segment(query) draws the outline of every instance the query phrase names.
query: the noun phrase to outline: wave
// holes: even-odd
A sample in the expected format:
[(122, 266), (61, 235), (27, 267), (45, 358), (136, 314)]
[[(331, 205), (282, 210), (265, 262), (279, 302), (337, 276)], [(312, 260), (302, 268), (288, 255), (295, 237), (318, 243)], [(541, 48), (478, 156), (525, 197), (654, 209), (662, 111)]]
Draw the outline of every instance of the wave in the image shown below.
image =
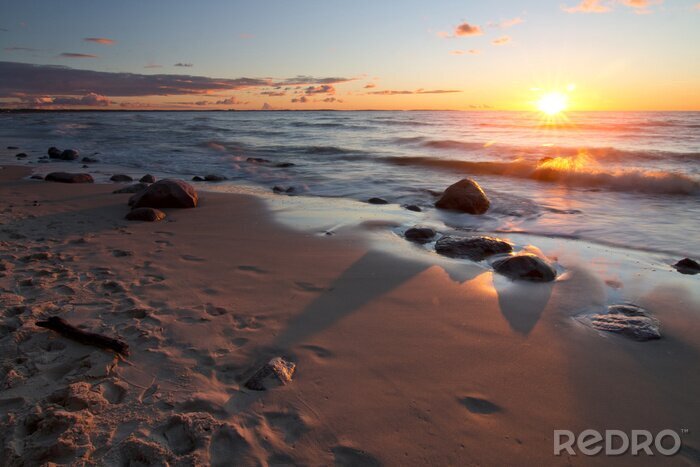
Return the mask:
[(305, 147), (294, 148), (301, 152), (306, 154), (317, 155), (338, 155), (353, 154), (364, 153), (360, 150), (345, 148), (334, 146), (303, 146)]
[(538, 162), (519, 160), (509, 162), (449, 160), (418, 156), (412, 157), (390, 157), (382, 159), (390, 164), (420, 166), (462, 171), (472, 174), (498, 176), (526, 179), (575, 187), (594, 189), (605, 189), (613, 191), (676, 195), (700, 195), (700, 179), (674, 172), (650, 171), (635, 169), (623, 169), (607, 171), (600, 168), (590, 155), (582, 153), (572, 157), (546, 158)]

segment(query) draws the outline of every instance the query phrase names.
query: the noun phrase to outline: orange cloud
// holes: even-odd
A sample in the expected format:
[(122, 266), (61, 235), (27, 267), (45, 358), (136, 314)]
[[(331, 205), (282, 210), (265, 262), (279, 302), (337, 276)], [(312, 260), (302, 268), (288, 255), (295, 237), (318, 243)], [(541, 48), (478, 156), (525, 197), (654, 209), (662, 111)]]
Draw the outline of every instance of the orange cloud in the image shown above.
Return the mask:
[(364, 88), (367, 89), (375, 88), (376, 86), (376, 84), (374, 83), (369, 83), (365, 85)]
[(455, 27), (454, 35), (459, 37), (468, 36), (477, 36), (483, 34), (481, 27), (477, 25), (471, 25), (465, 22)]
[(563, 7), (563, 10), (569, 13), (602, 13), (610, 11), (610, 7), (601, 4), (601, 0), (582, 0), (578, 5), (571, 7)]
[(477, 49), (470, 49), (468, 50), (454, 50), (450, 52), (450, 54), (455, 55), (460, 55), (469, 54), (476, 55), (481, 53), (481, 51)]
[(115, 41), (111, 39), (106, 38), (94, 37), (90, 37), (88, 38), (84, 38), (83, 40), (87, 42), (91, 42), (96, 43), (107, 45), (111, 45), (115, 43)]
[(504, 20), (498, 23), (491, 22), (490, 21), (489, 26), (494, 27), (499, 27), (503, 29), (506, 29), (516, 25), (519, 24), (523, 23), (525, 21), (520, 17), (515, 17), (515, 18)]
[(505, 45), (511, 42), (511, 37), (506, 35), (492, 40), (492, 44), (498, 46)]
[(60, 54), (61, 57), (70, 58), (98, 58), (98, 56), (93, 54), (73, 53), (65, 53), (65, 52)]
[(389, 90), (375, 91), (369, 92), (366, 94), (375, 95), (398, 95), (421, 94), (435, 94), (454, 93), (463, 92), (460, 90), (442, 90), (440, 89), (436, 90), (432, 90), (418, 89), (414, 91), (406, 90)]
[(335, 89), (333, 85), (325, 84), (324, 85), (314, 86), (310, 86), (305, 89), (305, 93), (308, 95), (317, 94), (335, 94)]

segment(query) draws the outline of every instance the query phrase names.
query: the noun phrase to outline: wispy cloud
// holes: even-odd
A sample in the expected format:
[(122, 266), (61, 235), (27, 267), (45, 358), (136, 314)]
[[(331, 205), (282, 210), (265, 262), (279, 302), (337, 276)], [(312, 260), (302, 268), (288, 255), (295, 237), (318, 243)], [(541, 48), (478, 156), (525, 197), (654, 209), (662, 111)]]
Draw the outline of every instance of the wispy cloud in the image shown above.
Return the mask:
[(436, 90), (432, 90), (418, 89), (413, 91), (409, 90), (389, 90), (373, 91), (366, 93), (372, 95), (399, 95), (422, 94), (435, 94), (454, 93), (463, 92), (460, 90), (442, 90), (440, 89)]
[(117, 41), (115, 41), (111, 39), (98, 37), (87, 37), (89, 38), (84, 38), (83, 41), (107, 45), (112, 45)]
[(35, 52), (39, 50), (37, 49), (26, 47), (10, 46), (12, 47), (6, 47), (2, 50), (9, 51), (18, 51)]
[(455, 55), (463, 55), (467, 54), (476, 55), (481, 53), (481, 51), (477, 49), (470, 49), (468, 50), (454, 50), (450, 52), (450, 54)]
[(190, 68), (188, 67), (193, 67), (193, 64), (191, 63), (185, 63), (179, 62), (177, 63), (176, 63), (172, 66), (179, 67), (185, 67)]
[(365, 85), (364, 88), (367, 89), (375, 88), (376, 86), (376, 84), (374, 83), (369, 83)]
[(105, 107), (113, 103), (110, 99), (105, 96), (94, 93), (90, 93), (83, 96), (76, 97), (70, 96), (55, 97), (47, 96), (20, 96), (19, 99), (23, 105), (29, 105), (37, 107), (41, 107), (72, 106), (95, 107)]
[(304, 103), (308, 102), (309, 99), (305, 96), (300, 96), (302, 97), (290, 99), (292, 103)]
[(324, 85), (312, 86), (307, 87), (304, 91), (306, 95), (321, 94), (335, 94), (335, 89), (333, 85), (325, 84)]
[(316, 78), (311, 76), (303, 75), (297, 75), (296, 77), (292, 78), (285, 79), (275, 84), (281, 86), (307, 85), (308, 84), (338, 84), (347, 82), (355, 80), (352, 78), (336, 77)]
[(514, 17), (514, 18), (503, 20), (499, 22), (489, 22), (489, 27), (497, 27), (502, 29), (506, 29), (522, 23), (524, 22), (524, 19), (520, 17)]
[(285, 96), (286, 94), (286, 92), (282, 91), (264, 91), (260, 92), (260, 95), (266, 95), (272, 97), (278, 97)]
[(603, 13), (607, 12), (611, 10), (608, 6), (602, 4), (600, 0), (582, 0), (578, 5), (567, 7), (565, 6), (561, 8), (568, 13)]
[(65, 52), (60, 54), (60, 57), (69, 58), (98, 58), (98, 56), (93, 54), (75, 53), (71, 53)]
[(510, 36), (505, 35), (495, 39), (490, 42), (494, 45), (499, 46), (505, 45), (511, 42), (512, 40)]
[(454, 35), (458, 37), (471, 36), (478, 36), (483, 34), (481, 27), (477, 25), (472, 25), (466, 22), (460, 24), (456, 27), (454, 31)]
[(149, 69), (163, 68), (162, 67), (162, 65), (156, 64), (148, 64), (144, 66), (144, 68)]

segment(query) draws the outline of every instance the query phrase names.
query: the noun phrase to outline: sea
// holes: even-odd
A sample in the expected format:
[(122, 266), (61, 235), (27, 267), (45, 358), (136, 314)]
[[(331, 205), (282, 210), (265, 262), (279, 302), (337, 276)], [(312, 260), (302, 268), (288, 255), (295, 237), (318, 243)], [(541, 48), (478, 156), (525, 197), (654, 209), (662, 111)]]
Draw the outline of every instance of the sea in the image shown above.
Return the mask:
[[(571, 112), (552, 119), (535, 112), (472, 111), (214, 111), (210, 112), (52, 112), (0, 113), (0, 150), (4, 161), (13, 160), (16, 152), (30, 154), (22, 163), (32, 164), (40, 172), (47, 165), (38, 162), (50, 146), (79, 149), (81, 156), (95, 157), (101, 161), (82, 170), (80, 162), (63, 162), (66, 171), (90, 170), (103, 182), (116, 170), (136, 176), (150, 172), (159, 177), (191, 178), (211, 174), (226, 176), (226, 182), (196, 184), (198, 188), (222, 191), (244, 184), (271, 193), (275, 185), (297, 199), (323, 199), (326, 206), (345, 206), (350, 199), (362, 203), (373, 197), (384, 198), (395, 210), (407, 205), (419, 205), (427, 222), (441, 223), (455, 229), (504, 234), (512, 233), (584, 241), (590, 244), (662, 254), (671, 257), (700, 256), (700, 112)], [(438, 195), (450, 184), (467, 177), (478, 181), (491, 200), (491, 209), (483, 216), (440, 212), (433, 207)]]

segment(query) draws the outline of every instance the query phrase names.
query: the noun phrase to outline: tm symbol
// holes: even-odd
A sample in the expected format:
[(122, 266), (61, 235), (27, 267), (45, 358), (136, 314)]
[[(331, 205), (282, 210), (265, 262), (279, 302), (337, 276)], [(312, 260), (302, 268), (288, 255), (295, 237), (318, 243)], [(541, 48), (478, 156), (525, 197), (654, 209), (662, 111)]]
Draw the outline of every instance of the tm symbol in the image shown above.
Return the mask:
[(689, 429), (685, 428), (683, 428), (680, 430), (681, 434), (687, 435), (690, 432)]

